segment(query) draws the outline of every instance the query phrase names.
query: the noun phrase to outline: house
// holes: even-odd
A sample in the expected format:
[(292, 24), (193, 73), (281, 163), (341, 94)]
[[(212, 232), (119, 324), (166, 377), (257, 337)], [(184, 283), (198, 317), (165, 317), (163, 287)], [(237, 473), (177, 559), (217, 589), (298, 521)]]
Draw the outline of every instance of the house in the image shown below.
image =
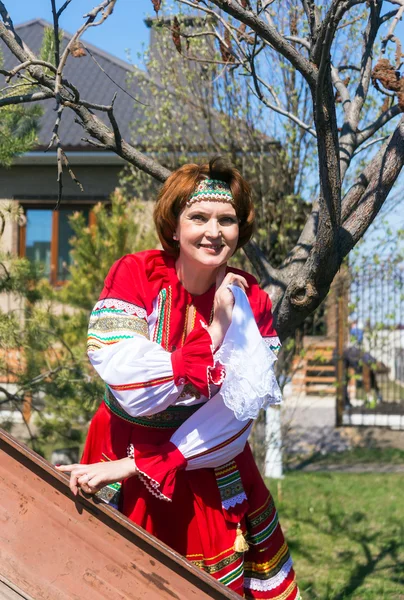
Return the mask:
[[(8, 222), (0, 243), (2, 250), (44, 262), (51, 282), (55, 284), (65, 279), (69, 262), (69, 239), (71, 231), (68, 221), (69, 214), (77, 210), (84, 210), (91, 224), (92, 217), (91, 208), (97, 201), (106, 201), (118, 184), (124, 161), (113, 152), (98, 150), (83, 139), (87, 136), (81, 126), (75, 122), (75, 114), (69, 110), (64, 111), (59, 131), (62, 144), (74, 172), (84, 189), (82, 193), (66, 171), (63, 181), (63, 201), (59, 211), (54, 211), (58, 192), (55, 149), (45, 152), (51, 139), (56, 117), (54, 99), (42, 101), (43, 113), (40, 122), (38, 146), (30, 152), (16, 158), (10, 169), (0, 168), (0, 199), (3, 204), (14, 200), (23, 208), (25, 216), (19, 224)], [(136, 102), (133, 98), (145, 101), (144, 82), (148, 75), (136, 70), (129, 64), (86, 42), (86, 55), (78, 58), (69, 57), (65, 71), (66, 76), (80, 91), (82, 97), (91, 102), (110, 104), (114, 93), (118, 92), (115, 104), (115, 113), (122, 135), (126, 139), (131, 138), (131, 122), (141, 115), (142, 105)], [(36, 55), (40, 52), (45, 29), (52, 25), (41, 19), (36, 19), (15, 27), (17, 32)], [(1, 48), (5, 70), (13, 68), (18, 62), (5, 45)], [(72, 37), (64, 31), (62, 48)], [(0, 87), (4, 86), (4, 77), (0, 75)], [(126, 88), (131, 95), (124, 93)]]

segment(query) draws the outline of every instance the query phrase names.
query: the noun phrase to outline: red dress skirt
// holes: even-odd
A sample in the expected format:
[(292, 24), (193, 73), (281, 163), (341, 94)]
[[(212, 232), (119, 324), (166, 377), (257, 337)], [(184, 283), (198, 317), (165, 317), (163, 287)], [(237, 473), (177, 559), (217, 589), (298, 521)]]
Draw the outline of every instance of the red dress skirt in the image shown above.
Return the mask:
[[(124, 515), (221, 582), (245, 598), (256, 598), (276, 600), (294, 600), (300, 597), (288, 548), (281, 529), (272, 497), (264, 483), (247, 444), (243, 452), (232, 461), (218, 469), (179, 470), (176, 474), (175, 487), (172, 503), (153, 496), (141, 480), (136, 476), (104, 488), (98, 495), (121, 511)], [(152, 416), (133, 418), (106, 397), (91, 422), (82, 460), (86, 464), (107, 460), (115, 460), (127, 456), (127, 448), (131, 443), (160, 445), (169, 441), (173, 433), (198, 407), (177, 406)], [(226, 510), (222, 507), (223, 497), (237, 496), (241, 489), (249, 499)], [(237, 527), (241, 529), (249, 545), (247, 552), (235, 552), (234, 547)]]

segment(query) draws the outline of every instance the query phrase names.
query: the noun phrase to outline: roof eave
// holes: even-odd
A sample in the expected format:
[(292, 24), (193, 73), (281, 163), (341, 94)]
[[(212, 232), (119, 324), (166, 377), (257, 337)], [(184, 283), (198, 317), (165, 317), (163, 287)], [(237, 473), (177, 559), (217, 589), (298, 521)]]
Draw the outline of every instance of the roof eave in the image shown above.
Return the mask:
[[(113, 152), (81, 151), (70, 151), (68, 154), (69, 163), (73, 166), (115, 166), (120, 167), (124, 165), (126, 161)], [(17, 157), (13, 159), (13, 166), (45, 166), (57, 164), (55, 152), (31, 151)]]

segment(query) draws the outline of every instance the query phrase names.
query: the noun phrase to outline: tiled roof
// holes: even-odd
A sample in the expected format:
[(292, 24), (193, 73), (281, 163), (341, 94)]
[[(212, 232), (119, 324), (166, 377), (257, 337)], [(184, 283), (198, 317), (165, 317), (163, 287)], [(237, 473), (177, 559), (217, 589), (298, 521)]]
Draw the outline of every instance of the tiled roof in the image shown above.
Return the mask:
[[(81, 97), (86, 100), (100, 104), (110, 104), (115, 91), (118, 92), (114, 111), (123, 137), (129, 141), (130, 135), (130, 123), (141, 115), (142, 105), (136, 106), (135, 101), (117, 87), (97, 65), (88, 53), (85, 57), (75, 58), (69, 56), (64, 73), (66, 78), (79, 89)], [(128, 63), (115, 57), (84, 41), (86, 47), (105, 71), (122, 87), (129, 90), (133, 96), (143, 102), (147, 102), (141, 80), (145, 81), (148, 75), (135, 69)], [(84, 148), (89, 146), (80, 139), (86, 136), (82, 128), (74, 122), (75, 116), (71, 110), (65, 110), (60, 128), (60, 137), (65, 148)], [(33, 52), (38, 55), (42, 44), (44, 29), (52, 25), (41, 19), (36, 19), (16, 26), (16, 31)], [(55, 121), (55, 100), (51, 99), (42, 102), (44, 112), (40, 124), (39, 140), (40, 146), (46, 146), (50, 141)], [(4, 69), (10, 69), (19, 63), (4, 44), (1, 49), (3, 55)], [(62, 47), (71, 39), (72, 35), (65, 32)], [(98, 111), (97, 115), (109, 125), (108, 118)], [(133, 78), (129, 88), (127, 82), (130, 72)], [(0, 86), (3, 87), (4, 78), (0, 74)]]
[[(130, 126), (134, 121), (142, 121), (144, 107), (116, 86), (108, 77), (106, 73), (120, 86), (129, 91), (132, 96), (144, 104), (148, 103), (149, 88), (147, 83), (153, 80), (154, 85), (158, 85), (158, 73), (148, 73), (135, 68), (130, 64), (86, 42), (82, 42), (89, 51), (85, 57), (76, 58), (69, 56), (64, 72), (66, 79), (76, 86), (84, 100), (100, 104), (109, 105), (116, 91), (117, 96), (114, 106), (114, 111), (123, 139), (134, 141), (141, 150), (143, 141)], [(75, 114), (70, 110), (64, 110), (59, 133), (64, 149), (91, 150), (95, 148), (82, 141), (81, 137), (88, 137), (83, 129), (75, 122)], [(42, 19), (35, 19), (15, 27), (17, 32), (32, 51), (38, 56), (41, 47), (45, 28), (53, 26)], [(212, 140), (212, 148), (215, 147), (206, 121), (184, 108), (184, 117), (194, 121), (194, 127), (189, 130), (190, 139), (186, 139), (188, 129), (184, 126), (183, 139), (194, 152), (200, 151), (201, 146), (197, 140)], [(51, 139), (56, 117), (54, 99), (42, 101), (44, 112), (40, 122), (39, 147), (46, 147)], [(4, 61), (4, 68), (10, 70), (19, 63), (3, 43), (2, 50)], [(216, 137), (220, 137), (223, 128), (218, 117), (213, 128)], [(109, 120), (104, 112), (96, 111), (97, 116), (110, 126)], [(64, 31), (62, 50), (73, 36)], [(275, 141), (262, 134), (262, 141), (266, 144), (272, 145)], [(152, 127), (148, 135), (150, 144), (151, 137), (159, 132)], [(245, 127), (245, 122), (239, 121), (237, 127), (242, 131)], [(0, 89), (4, 84), (4, 77), (0, 74)], [(200, 135), (195, 136), (196, 124)], [(172, 127), (174, 133), (177, 124), (173, 122)], [(105, 73), (99, 67), (95, 61), (101, 66)], [(130, 75), (130, 84), (127, 82)]]

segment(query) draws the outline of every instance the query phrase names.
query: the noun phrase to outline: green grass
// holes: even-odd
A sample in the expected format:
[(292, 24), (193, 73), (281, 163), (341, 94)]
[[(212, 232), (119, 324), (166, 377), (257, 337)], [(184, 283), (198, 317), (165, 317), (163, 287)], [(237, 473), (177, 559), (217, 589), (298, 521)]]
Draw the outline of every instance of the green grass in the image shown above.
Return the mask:
[(276, 501), (281, 523), (293, 557), (299, 584), (304, 600), (404, 600), (404, 476), (400, 474), (295, 473), (288, 473), (279, 484), (273, 481), (269, 485)]
[(404, 450), (396, 448), (356, 447), (349, 450), (341, 452), (331, 452), (324, 454), (319, 452), (314, 454), (309, 457), (300, 457), (300, 459), (294, 457), (290, 457), (290, 461), (294, 466), (300, 462), (306, 464), (320, 464), (325, 466), (330, 465), (352, 465), (381, 464), (404, 465)]

